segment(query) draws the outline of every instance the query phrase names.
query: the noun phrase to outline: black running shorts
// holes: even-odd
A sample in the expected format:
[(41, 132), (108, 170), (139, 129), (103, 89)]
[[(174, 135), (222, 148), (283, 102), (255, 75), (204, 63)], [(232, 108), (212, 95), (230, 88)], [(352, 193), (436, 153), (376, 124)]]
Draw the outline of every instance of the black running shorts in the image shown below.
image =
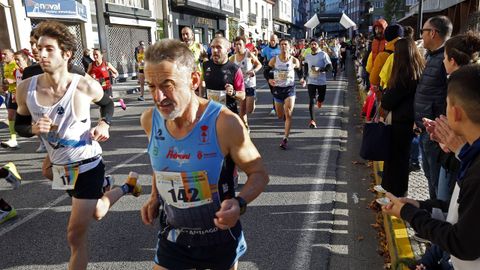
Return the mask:
[(308, 91), (308, 93), (311, 100), (316, 99), (318, 101), (323, 103), (325, 99), (326, 91), (326, 85), (317, 85), (309, 84), (307, 85)]
[(105, 166), (102, 160), (95, 168), (79, 174), (78, 178), (75, 184), (75, 188), (72, 190), (68, 190), (67, 193), (72, 197), (79, 199), (100, 199), (103, 195), (103, 186), (105, 174)]
[(235, 240), (214, 246), (205, 246), (193, 247), (183, 246), (169, 241), (162, 237), (159, 237), (155, 259), (156, 264), (168, 269), (201, 269), (224, 270), (230, 269), (246, 251), (247, 247), (243, 234), (243, 232), (237, 240)]
[(7, 109), (17, 110), (17, 103), (15, 102), (13, 102), (13, 94), (9, 92), (7, 92), (6, 97), (5, 104)]

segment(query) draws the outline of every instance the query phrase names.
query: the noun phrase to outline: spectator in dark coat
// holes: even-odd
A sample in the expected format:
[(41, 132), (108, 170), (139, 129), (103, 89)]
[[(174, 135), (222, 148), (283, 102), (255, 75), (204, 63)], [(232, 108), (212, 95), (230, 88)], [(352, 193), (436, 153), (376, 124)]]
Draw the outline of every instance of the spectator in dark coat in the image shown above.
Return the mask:
[(447, 85), (447, 76), (445, 68), (443, 64), (444, 54), (444, 44), (450, 37), (453, 27), (451, 21), (445, 16), (435, 16), (426, 21), (422, 30), (423, 47), (428, 50), (426, 66), (421, 78), (419, 80), (415, 96), (415, 102), (414, 106), (415, 116), (415, 123), (422, 131), (420, 138), (422, 157), (423, 170), (428, 181), (430, 198), (433, 199), (437, 197), (438, 181), (441, 166), (438, 159), (441, 150), (438, 144), (431, 140), (425, 130), (422, 119), (424, 118), (433, 119), (445, 113), (446, 107)]
[(418, 81), (425, 66), (424, 60), (418, 50), (414, 41), (410, 39), (400, 39), (395, 43), (394, 59), (392, 73), (388, 83), (388, 87), (382, 96), (381, 105), (384, 110), (390, 111), (392, 118), (392, 126), (391, 155), (389, 159), (385, 160), (382, 187), (396, 196), (404, 196), (408, 189), (410, 148), (413, 135), (414, 113), (413, 108), (415, 93)]

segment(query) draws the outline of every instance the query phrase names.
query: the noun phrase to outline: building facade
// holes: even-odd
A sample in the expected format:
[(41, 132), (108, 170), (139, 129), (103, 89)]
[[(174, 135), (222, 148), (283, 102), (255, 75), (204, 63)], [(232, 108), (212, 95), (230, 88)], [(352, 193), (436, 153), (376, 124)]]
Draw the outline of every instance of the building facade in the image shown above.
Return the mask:
[(292, 38), (298, 39), (305, 38), (305, 29), (304, 25), (306, 21), (307, 22), (310, 17), (308, 17), (307, 8), (309, 5), (308, 1), (304, 0), (293, 0), (292, 3), (292, 25), (289, 32)]
[(273, 29), (274, 33), (281, 37), (286, 37), (290, 36), (289, 31), (290, 26), (291, 28), (292, 22), (292, 0), (277, 0), (273, 9)]
[(271, 0), (236, 0), (237, 7), (240, 11), (238, 30), (237, 35), (244, 35), (254, 40), (262, 39), (263, 40), (267, 40), (272, 33), (273, 25), (273, 5), (276, 3)]

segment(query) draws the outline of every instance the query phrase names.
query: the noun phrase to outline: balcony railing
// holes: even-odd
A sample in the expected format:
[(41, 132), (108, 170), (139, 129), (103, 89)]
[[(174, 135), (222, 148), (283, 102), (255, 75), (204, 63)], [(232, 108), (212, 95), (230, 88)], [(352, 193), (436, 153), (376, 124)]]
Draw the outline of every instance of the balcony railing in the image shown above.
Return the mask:
[(252, 25), (255, 25), (256, 23), (256, 16), (257, 18), (256, 14), (250, 13), (248, 15), (248, 23)]
[(262, 25), (261, 23), (262, 28), (268, 28), (268, 19), (266, 18), (262, 18)]

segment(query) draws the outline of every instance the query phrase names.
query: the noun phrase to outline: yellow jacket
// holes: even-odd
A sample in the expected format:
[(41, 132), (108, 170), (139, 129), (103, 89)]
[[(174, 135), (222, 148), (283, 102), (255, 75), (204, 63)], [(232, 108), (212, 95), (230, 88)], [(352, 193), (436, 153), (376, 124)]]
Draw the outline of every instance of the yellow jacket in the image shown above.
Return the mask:
[(373, 66), (373, 59), (372, 52), (370, 52), (368, 57), (367, 59), (366, 70), (368, 74), (369, 72), (369, 75)]
[(370, 73), (370, 83), (373, 85), (379, 86), (380, 84), (380, 72), (387, 59), (394, 50), (396, 41), (400, 38), (397, 38), (393, 40), (389, 42), (388, 42), (385, 48), (385, 51), (381, 52), (377, 55), (373, 64), (373, 67)]
[(380, 72), (380, 87), (381, 85), (383, 89), (386, 89), (387, 87), (388, 82), (390, 78), (393, 66), (394, 60), (394, 55), (393, 53), (388, 56), (388, 57)]

